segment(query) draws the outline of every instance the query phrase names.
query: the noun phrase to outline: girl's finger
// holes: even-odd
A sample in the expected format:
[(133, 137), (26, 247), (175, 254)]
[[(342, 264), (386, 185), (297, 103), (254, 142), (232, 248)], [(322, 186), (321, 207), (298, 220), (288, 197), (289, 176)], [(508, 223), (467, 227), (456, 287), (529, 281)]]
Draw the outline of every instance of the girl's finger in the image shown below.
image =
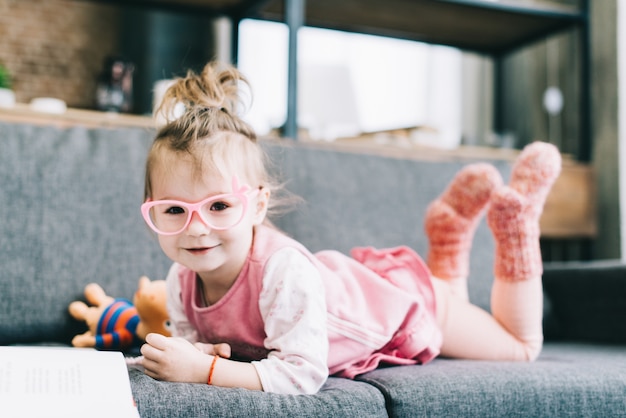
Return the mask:
[(146, 336), (146, 343), (147, 343), (156, 348), (161, 350), (165, 349), (166, 346), (168, 342), (168, 337), (166, 337), (160, 334), (156, 333), (151, 333)]
[(211, 355), (215, 354), (215, 352), (213, 344), (199, 343), (194, 343), (193, 345), (201, 352), (205, 354), (209, 354)]
[(221, 357), (226, 358), (230, 358), (231, 354), (231, 348), (229, 344), (225, 343), (222, 343), (214, 345), (214, 353), (219, 355)]

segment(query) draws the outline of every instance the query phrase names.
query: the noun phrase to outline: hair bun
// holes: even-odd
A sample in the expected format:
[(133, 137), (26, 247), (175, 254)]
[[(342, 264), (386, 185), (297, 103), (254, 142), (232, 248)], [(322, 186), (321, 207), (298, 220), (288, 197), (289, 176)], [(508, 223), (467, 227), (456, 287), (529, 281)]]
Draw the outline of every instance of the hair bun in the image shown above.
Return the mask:
[(245, 108), (242, 96), (249, 92), (249, 82), (235, 67), (217, 62), (209, 62), (199, 74), (190, 69), (184, 77), (175, 78), (163, 94), (163, 99), (155, 111), (155, 118), (162, 123), (167, 124), (175, 122), (185, 124), (197, 123), (206, 124), (204, 128), (198, 130), (203, 136), (219, 131), (229, 131), (239, 133), (255, 141), (256, 136), (251, 127), (238, 116)]

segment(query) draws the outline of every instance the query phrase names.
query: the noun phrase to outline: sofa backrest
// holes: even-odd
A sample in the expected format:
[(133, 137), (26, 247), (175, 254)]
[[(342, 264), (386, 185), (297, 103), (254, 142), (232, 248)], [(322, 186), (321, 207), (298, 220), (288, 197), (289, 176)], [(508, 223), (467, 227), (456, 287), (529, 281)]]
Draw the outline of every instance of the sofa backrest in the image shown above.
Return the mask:
[[(425, 214), (428, 204), (442, 193), (456, 173), (470, 161), (463, 159), (451, 159), (444, 161), (410, 159), (343, 151), (302, 143), (290, 143), (286, 145), (269, 147), (270, 153), (289, 189), (305, 199), (305, 203), (295, 210), (279, 218), (276, 224), (313, 251), (334, 249), (347, 253), (355, 246), (369, 246), (383, 248), (407, 245), (426, 258), (428, 244), (423, 227)], [(470, 263), (469, 291), (472, 302), (488, 310), (490, 306), (490, 293), (493, 276), (493, 259), (494, 245), (491, 233), (483, 219), (478, 227), (473, 244)], [(501, 172), (504, 179), (508, 179), (511, 167), (509, 162), (500, 160), (489, 160)]]
[(145, 274), (152, 278), (163, 278), (169, 263), (162, 254), (155, 239), (144, 225), (138, 209), (142, 199), (143, 181), (143, 164), (152, 134), (141, 129), (107, 129), (95, 130), (82, 128), (58, 129), (54, 127), (0, 123), (0, 200), (4, 215), (0, 224), (0, 344), (23, 343), (46, 341), (68, 342), (73, 334), (84, 331), (83, 326), (72, 319), (66, 311), (71, 300), (83, 299), (84, 286), (90, 282), (98, 282), (110, 296), (132, 298), (140, 276)]
[[(165, 276), (171, 262), (162, 254), (155, 237), (143, 223), (139, 210), (142, 198), (145, 156), (155, 132), (142, 128), (67, 128), (0, 122), (0, 205), (3, 215), (0, 221), (0, 345), (43, 341), (68, 343), (73, 335), (84, 331), (84, 326), (71, 318), (67, 312), (68, 303), (82, 298), (86, 283), (98, 282), (110, 296), (132, 298), (141, 274), (156, 280)], [(304, 198), (306, 203), (275, 221), (278, 226), (313, 250), (336, 249), (347, 253), (354, 246), (390, 247), (406, 244), (425, 256), (427, 245), (422, 226), (426, 205), (442, 192), (454, 174), (468, 161), (419, 161), (337, 151), (299, 143), (267, 143), (267, 149), (289, 190)], [(471, 298), (481, 306), (488, 307), (494, 242), (483, 220), (477, 232), (472, 254)], [(507, 162), (494, 162), (504, 173), (509, 170)]]

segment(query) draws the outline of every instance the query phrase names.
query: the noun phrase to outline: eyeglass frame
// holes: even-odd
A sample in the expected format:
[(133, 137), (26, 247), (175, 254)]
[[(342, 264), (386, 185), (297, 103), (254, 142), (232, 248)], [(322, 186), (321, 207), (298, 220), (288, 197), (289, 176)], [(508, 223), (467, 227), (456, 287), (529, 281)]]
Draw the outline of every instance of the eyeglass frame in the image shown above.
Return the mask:
[[(160, 200), (153, 200), (149, 197), (141, 206), (141, 212), (145, 222), (155, 233), (165, 236), (171, 236), (179, 234), (185, 230), (191, 222), (194, 212), (198, 214), (203, 223), (214, 230), (226, 230), (234, 227), (241, 223), (247, 212), (249, 200), (248, 195), (253, 192), (252, 198), (259, 194), (260, 188), (254, 189), (250, 186), (246, 184), (239, 185), (238, 177), (233, 176), (232, 182), (233, 192), (210, 196), (203, 200), (195, 203), (190, 203), (172, 199)], [(234, 224), (227, 227), (217, 227), (211, 224), (204, 216), (201, 209), (204, 205), (213, 200), (217, 201), (227, 197), (235, 197), (241, 200), (243, 207), (241, 216)], [(154, 223), (150, 215), (150, 210), (154, 207), (163, 204), (169, 204), (183, 207), (188, 213), (187, 219), (183, 227), (174, 232), (164, 232), (158, 229)]]

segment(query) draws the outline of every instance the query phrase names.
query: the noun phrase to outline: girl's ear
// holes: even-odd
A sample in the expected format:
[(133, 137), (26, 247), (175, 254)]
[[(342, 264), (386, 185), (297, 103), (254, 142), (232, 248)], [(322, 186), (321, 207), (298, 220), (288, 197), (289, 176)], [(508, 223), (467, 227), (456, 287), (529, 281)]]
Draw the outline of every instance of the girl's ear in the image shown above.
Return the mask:
[(271, 193), (268, 188), (262, 188), (257, 196), (254, 214), (254, 225), (259, 225), (263, 223), (267, 214), (268, 206)]

